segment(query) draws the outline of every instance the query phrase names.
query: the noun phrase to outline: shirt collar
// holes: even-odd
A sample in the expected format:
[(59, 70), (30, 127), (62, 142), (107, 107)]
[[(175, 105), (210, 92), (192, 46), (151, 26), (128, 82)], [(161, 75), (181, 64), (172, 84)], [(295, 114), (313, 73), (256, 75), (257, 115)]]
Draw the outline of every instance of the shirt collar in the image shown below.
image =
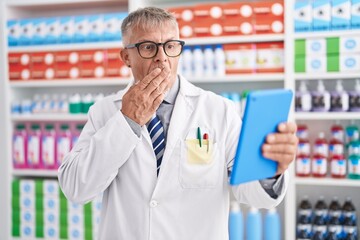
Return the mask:
[(176, 77), (176, 79), (173, 85), (168, 92), (164, 98), (164, 101), (170, 104), (174, 105), (175, 103), (176, 98), (179, 91), (179, 85), (180, 87), (179, 81), (179, 77)]

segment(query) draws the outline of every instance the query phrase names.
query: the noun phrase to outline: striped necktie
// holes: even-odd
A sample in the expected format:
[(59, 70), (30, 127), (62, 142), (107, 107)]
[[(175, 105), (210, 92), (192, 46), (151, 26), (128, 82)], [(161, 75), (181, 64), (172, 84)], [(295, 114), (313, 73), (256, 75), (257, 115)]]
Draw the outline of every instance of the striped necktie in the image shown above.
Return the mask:
[(160, 167), (162, 160), (164, 152), (165, 146), (165, 142), (164, 129), (160, 119), (155, 115), (151, 120), (147, 128), (148, 128), (149, 133), (152, 141), (153, 147), (157, 162), (157, 176), (159, 173)]

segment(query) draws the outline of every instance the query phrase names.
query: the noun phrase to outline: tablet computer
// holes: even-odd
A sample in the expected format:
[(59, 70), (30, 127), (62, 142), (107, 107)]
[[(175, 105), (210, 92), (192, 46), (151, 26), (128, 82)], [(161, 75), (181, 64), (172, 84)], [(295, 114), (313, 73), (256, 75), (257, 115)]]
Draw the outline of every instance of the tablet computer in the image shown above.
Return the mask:
[(245, 110), (237, 149), (233, 167), (230, 179), (230, 184), (235, 185), (251, 181), (263, 179), (274, 176), (277, 170), (277, 162), (263, 157), (261, 148), (266, 139), (266, 136), (270, 133), (277, 132), (277, 127), (279, 123), (287, 121), (293, 94), (291, 90), (281, 89), (276, 89), (274, 90), (263, 90), (250, 92), (247, 97)]

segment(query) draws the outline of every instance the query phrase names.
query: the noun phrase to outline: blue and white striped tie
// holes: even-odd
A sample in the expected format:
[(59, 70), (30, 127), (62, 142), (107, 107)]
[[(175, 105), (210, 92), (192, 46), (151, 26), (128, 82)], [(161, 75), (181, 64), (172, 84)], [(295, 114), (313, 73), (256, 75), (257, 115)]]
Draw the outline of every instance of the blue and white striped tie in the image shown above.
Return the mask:
[(156, 116), (154, 116), (147, 127), (150, 135), (151, 140), (152, 140), (154, 152), (157, 160), (157, 175), (159, 175), (160, 166), (162, 161), (163, 156), (165, 147), (165, 142), (164, 129), (160, 119)]

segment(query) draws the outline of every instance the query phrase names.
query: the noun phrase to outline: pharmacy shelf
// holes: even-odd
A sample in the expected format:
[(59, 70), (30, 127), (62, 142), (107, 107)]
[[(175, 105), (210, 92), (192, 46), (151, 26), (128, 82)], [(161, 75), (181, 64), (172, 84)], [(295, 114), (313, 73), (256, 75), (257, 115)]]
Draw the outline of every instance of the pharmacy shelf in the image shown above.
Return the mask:
[(79, 5), (84, 6), (84, 4), (101, 4), (122, 3), (127, 3), (127, 1), (119, 0), (100, 0), (102, 1), (96, 0), (75, 0), (77, 1), (71, 0), (54, 0), (50, 1), (46, 0), (30, 0), (32, 1), (24, 0), (5, 0), (7, 6), (12, 7), (29, 7), (45, 5), (45, 6), (58, 5)]
[(9, 53), (15, 53), (36, 52), (50, 52), (65, 51), (78, 50), (107, 49), (118, 48), (119, 50), (122, 45), (123, 44), (119, 41), (110, 41), (106, 42), (83, 43), (59, 44), (40, 45), (26, 46), (19, 46), (9, 47), (8, 50)]
[(217, 44), (238, 43), (242, 43), (269, 42), (275, 42), (284, 41), (284, 34), (255, 34), (253, 35), (229, 36), (198, 38), (194, 38), (182, 39), (185, 41), (186, 45), (198, 45)]
[(52, 170), (40, 169), (14, 169), (13, 172), (13, 176), (18, 177), (57, 177), (58, 172), (57, 171), (56, 169)]
[(302, 185), (307, 186), (305, 185), (314, 186), (314, 185), (321, 186), (334, 186), (353, 187), (360, 187), (360, 180), (345, 179), (325, 178), (316, 178), (308, 177), (304, 178), (296, 177), (295, 180), (294, 179), (296, 185)]
[(313, 32), (309, 32), (295, 33), (294, 36), (295, 39), (301, 39), (320, 38), (339, 37), (351, 36), (358, 35), (360, 34), (360, 30), (356, 29), (351, 29), (353, 30), (326, 31)]
[(295, 119), (298, 120), (353, 120), (360, 119), (360, 113), (358, 112), (295, 112)]
[(355, 72), (351, 73), (344, 73), (341, 72), (337, 73), (309, 73), (295, 74), (295, 80), (320, 80), (318, 79), (326, 80), (345, 79), (351, 79), (360, 78), (360, 74)]
[(11, 121), (14, 122), (31, 122), (38, 121), (36, 122), (45, 121), (73, 121), (82, 122), (87, 121), (87, 114), (54, 114), (48, 113), (50, 114), (46, 114), (18, 115), (12, 115), (11, 117)]
[(280, 81), (284, 81), (284, 74), (282, 73), (273, 73), (261, 74), (263, 73), (258, 74), (254, 73), (255, 74), (238, 74), (234, 75), (218, 76), (195, 78), (197, 77), (188, 78), (189, 81), (196, 84), (197, 83), (223, 83), (227, 82), (231, 83), (252, 82), (264, 82), (271, 81), (269, 82)]
[(131, 80), (131, 78), (104, 78), (102, 79), (78, 79), (74, 80), (74, 79), (52, 80), (28, 80), (10, 81), (10, 86), (13, 88), (26, 88), (37, 87), (35, 88), (42, 87), (67, 87), (84, 86), (88, 87), (89, 86), (120, 86), (127, 85)]

